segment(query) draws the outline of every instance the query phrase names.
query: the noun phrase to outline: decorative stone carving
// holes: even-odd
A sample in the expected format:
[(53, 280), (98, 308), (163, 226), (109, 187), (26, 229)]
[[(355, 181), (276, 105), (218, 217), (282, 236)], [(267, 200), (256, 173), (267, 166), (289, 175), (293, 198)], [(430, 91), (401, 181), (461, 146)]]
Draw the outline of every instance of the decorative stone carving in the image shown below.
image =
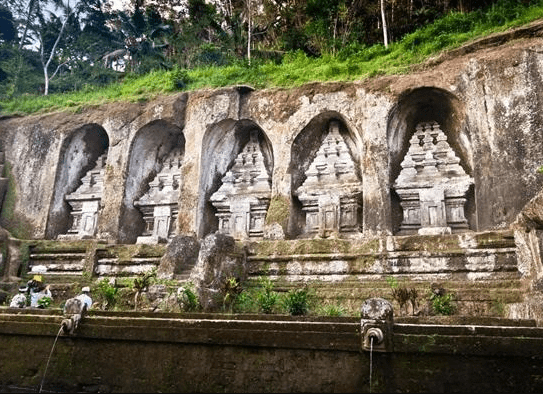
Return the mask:
[(72, 225), (67, 234), (58, 235), (58, 239), (75, 239), (92, 238), (95, 234), (98, 216), (98, 213), (101, 207), (101, 200), (103, 192), (103, 181), (106, 158), (107, 158), (107, 151), (96, 159), (95, 165), (81, 180), (82, 184), (72, 193), (65, 196), (65, 199), (71, 207)]
[(460, 164), (460, 160), (447, 142), (447, 138), (436, 121), (419, 123), (410, 141), (410, 147), (401, 164), (402, 169), (393, 186), (400, 198), (403, 211), (403, 220), (401, 224), (399, 234), (443, 234), (468, 230), (469, 226), (464, 211), (468, 189), (474, 182), (473, 178), (467, 175)]
[(339, 121), (330, 121), (329, 131), (318, 151), (315, 158), (305, 173), (306, 177), (305, 181), (294, 193), (299, 199), (306, 216), (305, 235), (316, 235), (323, 237), (327, 237), (334, 233), (355, 233), (360, 231), (362, 184), (349, 149), (339, 131)]
[(232, 167), (222, 179), (222, 186), (211, 196), (210, 201), (217, 210), (216, 215), (219, 221), (219, 232), (231, 236), (236, 239), (262, 239), (263, 231), (267, 210), (269, 206), (271, 194), (271, 182), (258, 139), (258, 133), (255, 129), (250, 136), (250, 140), (236, 158)]
[(181, 175), (182, 155), (180, 149), (174, 149), (164, 161), (160, 171), (149, 185), (149, 191), (139, 199), (135, 201), (134, 205), (142, 212), (145, 223), (145, 228), (143, 234), (137, 238), (137, 243), (156, 243), (169, 240), (174, 236), (178, 212), (179, 186)]

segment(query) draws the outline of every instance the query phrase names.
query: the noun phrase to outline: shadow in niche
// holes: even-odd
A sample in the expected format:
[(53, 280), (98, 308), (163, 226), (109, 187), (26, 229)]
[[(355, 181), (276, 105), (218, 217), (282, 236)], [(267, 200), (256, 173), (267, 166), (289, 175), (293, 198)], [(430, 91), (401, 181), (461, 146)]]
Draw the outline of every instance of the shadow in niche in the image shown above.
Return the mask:
[[(469, 136), (464, 126), (464, 108), (458, 99), (448, 92), (434, 88), (420, 88), (403, 95), (391, 112), (388, 124), (388, 142), (390, 154), (390, 182), (393, 191), (391, 195), (392, 225), (393, 233), (401, 235), (428, 231), (463, 232), (474, 228), (473, 179), (469, 175), (471, 171), (471, 147), (464, 144), (469, 143)], [(452, 187), (451, 183), (457, 184), (456, 188)]]
[[(271, 187), (271, 175), (273, 171), (273, 154), (270, 141), (262, 130), (251, 121), (244, 120), (236, 122), (229, 120), (216, 125), (205, 133), (202, 145), (201, 164), (202, 169), (199, 188), (198, 219), (197, 232), (199, 237), (218, 231), (240, 238), (254, 236), (258, 237), (261, 232), (255, 229), (263, 224), (262, 216), (266, 214), (262, 210), (269, 198), (261, 187), (267, 188)], [(254, 208), (259, 205), (259, 212), (255, 214)], [(237, 231), (232, 223), (238, 223)]]
[(314, 118), (296, 137), (291, 149), (291, 161), (289, 169), (291, 176), (291, 196), (292, 200), (289, 225), (289, 236), (293, 238), (323, 237), (325, 238), (334, 234), (344, 236), (361, 232), (362, 221), (362, 179), (360, 167), (359, 152), (355, 140), (339, 114), (335, 113), (325, 113)]
[(96, 124), (88, 124), (74, 131), (69, 138), (66, 138), (62, 144), (60, 158), (55, 181), (55, 187), (52, 204), (49, 212), (47, 224), (46, 235), (46, 239), (55, 239), (58, 235), (66, 234), (73, 226), (73, 215), (71, 215), (72, 208), (66, 200), (66, 196), (75, 191), (82, 185), (82, 178), (95, 166), (98, 159), (101, 155), (106, 155), (109, 147), (109, 139), (107, 134), (101, 126)]
[[(120, 217), (118, 242), (127, 244), (136, 243), (139, 236), (151, 234), (153, 229), (148, 227), (154, 223), (154, 213), (149, 204), (143, 204), (145, 208), (141, 209), (136, 206), (136, 201), (147, 198), (146, 194), (154, 188), (158, 189), (164, 186), (172, 188), (173, 177), (176, 171), (179, 176), (175, 178), (177, 183), (176, 190), (178, 196), (180, 181), (182, 183), (180, 167), (185, 147), (185, 138), (180, 128), (163, 120), (156, 120), (142, 127), (137, 133), (132, 143), (128, 168), (128, 173), (125, 184), (124, 195)], [(174, 151), (177, 155), (176, 168), (169, 174), (167, 182), (161, 183), (163, 179), (156, 179), (157, 175), (164, 169), (164, 165), (170, 166), (168, 158)], [(171, 208), (169, 217), (164, 208), (162, 212), (166, 214), (170, 223), (175, 224), (175, 217), (172, 221)], [(173, 204), (176, 210), (178, 204)]]

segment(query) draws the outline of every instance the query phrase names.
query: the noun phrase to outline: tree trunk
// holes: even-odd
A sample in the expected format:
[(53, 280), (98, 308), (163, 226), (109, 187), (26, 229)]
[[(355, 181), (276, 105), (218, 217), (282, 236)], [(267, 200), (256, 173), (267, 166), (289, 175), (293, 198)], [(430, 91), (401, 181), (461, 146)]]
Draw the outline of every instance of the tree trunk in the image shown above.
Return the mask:
[(387, 0), (381, 0), (380, 5), (381, 3), (381, 13), (383, 30), (384, 42), (385, 47), (387, 48), (388, 46), (388, 36), (386, 20), (385, 11), (385, 1)]
[[(61, 29), (51, 50), (49, 57), (46, 63), (44, 57), (44, 39), (41, 40), (41, 61), (43, 66), (45, 83), (44, 95), (48, 95), (49, 80), (48, 73), (48, 69), (50, 64), (54, 57), (56, 50), (58, 44), (62, 36), (69, 18), (72, 12), (67, 12), (65, 19), (62, 25)], [(69, 7), (69, 1), (68, 4)]]
[(37, 0), (30, 0), (28, 8), (27, 20), (26, 21), (24, 30), (19, 44), (18, 49), (21, 50), (27, 35), (28, 30), (31, 22), (33, 8), (36, 1)]
[(248, 35), (247, 52), (248, 63), (250, 66), (251, 58), (251, 40), (252, 20), (252, 15), (251, 4), (252, 0), (247, 0), (248, 10), (248, 32), (247, 30)]

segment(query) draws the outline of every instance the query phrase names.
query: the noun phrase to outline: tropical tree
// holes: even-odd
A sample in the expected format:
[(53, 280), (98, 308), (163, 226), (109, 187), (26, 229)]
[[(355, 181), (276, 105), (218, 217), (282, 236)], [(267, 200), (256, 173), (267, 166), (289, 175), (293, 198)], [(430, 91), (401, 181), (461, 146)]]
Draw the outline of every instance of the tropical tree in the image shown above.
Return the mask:
[(12, 12), (5, 6), (0, 6), (0, 43), (10, 43), (14, 42), (17, 38), (17, 34), (15, 26), (15, 23)]
[[(63, 37), (67, 25), (73, 14), (77, 12), (78, 4), (77, 0), (74, 7), (70, 4), (70, 0), (67, 0), (66, 3), (60, 3), (60, 7), (64, 14), (63, 20), (58, 16), (50, 12), (50, 20), (46, 20), (43, 14), (39, 14), (40, 24), (40, 28), (34, 29), (39, 42), (39, 47), (40, 59), (43, 67), (44, 85), (43, 94), (48, 96), (50, 79), (54, 78), (62, 66), (68, 64), (71, 60), (68, 54), (64, 53), (57, 57), (57, 52), (60, 48), (59, 45)], [(54, 72), (50, 75), (50, 67), (55, 59), (58, 60)]]

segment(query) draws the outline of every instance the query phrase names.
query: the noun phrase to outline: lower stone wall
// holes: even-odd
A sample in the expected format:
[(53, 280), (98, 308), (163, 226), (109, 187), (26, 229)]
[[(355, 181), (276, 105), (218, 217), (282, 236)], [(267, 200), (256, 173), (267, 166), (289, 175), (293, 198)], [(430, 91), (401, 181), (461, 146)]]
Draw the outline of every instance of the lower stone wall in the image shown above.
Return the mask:
[(361, 349), (361, 321), (353, 318), (295, 318), (290, 316), (185, 314), (150, 314), (93, 312), (83, 319), (75, 334), (58, 336), (62, 319), (60, 312), (41, 310), (17, 310), (3, 307), (0, 311), (0, 392), (252, 392), (495, 392), (542, 392), (543, 358), (539, 351), (543, 343), (543, 329), (535, 326), (535, 321), (510, 321), (502, 319), (416, 321), (412, 319), (394, 323), (393, 349), (389, 352), (371, 352)]

